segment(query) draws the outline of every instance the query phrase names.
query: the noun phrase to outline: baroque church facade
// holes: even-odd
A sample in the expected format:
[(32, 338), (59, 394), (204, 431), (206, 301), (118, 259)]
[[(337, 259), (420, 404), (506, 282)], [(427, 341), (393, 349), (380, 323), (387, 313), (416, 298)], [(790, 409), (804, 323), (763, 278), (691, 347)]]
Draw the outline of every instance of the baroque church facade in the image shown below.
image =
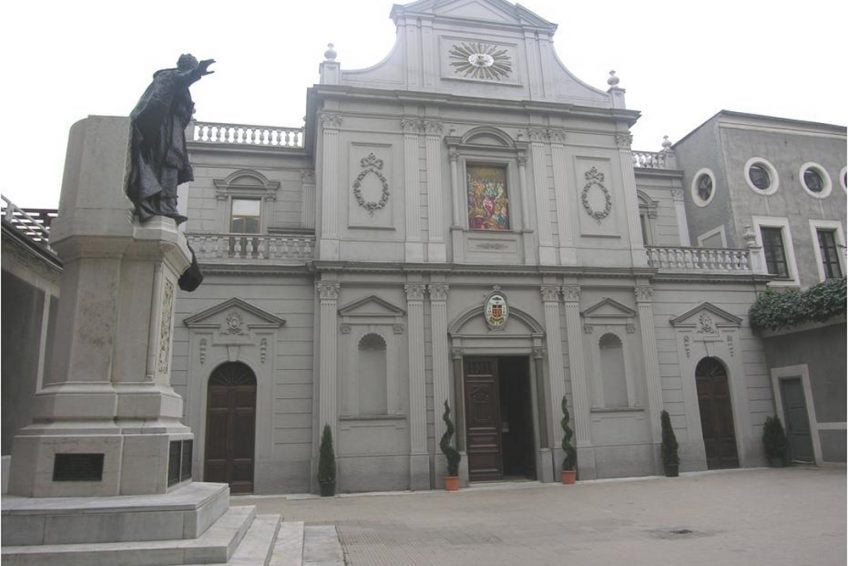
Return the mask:
[(182, 198), (190, 218), (186, 232), (206, 275), (198, 292), (178, 296), (172, 383), (185, 400), (186, 422), (195, 433), (195, 480), (228, 481), (234, 492), (301, 492), (315, 489), (319, 433), (326, 423), (334, 434), (340, 491), (440, 488), (445, 463), (437, 445), (446, 428), (442, 416), (446, 401), (456, 424), (463, 482), (518, 478), (552, 481), (560, 476), (563, 396), (572, 414), (580, 479), (660, 474), (660, 411), (668, 410), (678, 439), (683, 470), (762, 465), (760, 425), (775, 410), (762, 346), (747, 324), (746, 311), (770, 278), (758, 266), (756, 245), (705, 251), (690, 247), (681, 174), (669, 143), (658, 153), (632, 151), (630, 130), (640, 113), (625, 107), (624, 92), (612, 74), (604, 91), (576, 79), (557, 58), (552, 39), (556, 26), (524, 8), (500, 0), (422, 1), (392, 8), (398, 43), (383, 61), (365, 70), (343, 70), (331, 46), (320, 68), (321, 82), (308, 90), (305, 129), (258, 128), (202, 123), (189, 128), (195, 178)]

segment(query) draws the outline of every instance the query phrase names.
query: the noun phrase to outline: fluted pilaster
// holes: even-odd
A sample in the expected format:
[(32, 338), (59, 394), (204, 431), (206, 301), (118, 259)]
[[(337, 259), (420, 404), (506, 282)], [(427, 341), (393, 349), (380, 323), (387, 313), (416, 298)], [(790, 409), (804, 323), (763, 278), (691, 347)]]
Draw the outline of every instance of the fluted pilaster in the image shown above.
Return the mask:
[(404, 178), (405, 196), (406, 262), (423, 262), (423, 248), (421, 242), (419, 190), (420, 192), (419, 171), (419, 143), (418, 138), (421, 127), (420, 119), (405, 119), (401, 121), (401, 126), (404, 132)]
[(425, 121), (426, 172), (428, 207), (428, 230), (429, 234), (427, 260), (431, 262), (443, 262), (447, 259), (443, 233), (443, 197), (441, 159), (441, 137), (442, 127), (441, 123), (433, 121)]
[(550, 393), (546, 410), (550, 417), (549, 429), (552, 434), (548, 437), (552, 440), (557, 437), (556, 427), (561, 417), (560, 404), (565, 391), (564, 380), (565, 382), (562, 346), (562, 338), (560, 324), (559, 299), (559, 288), (555, 285), (542, 285), (540, 289), (544, 308), (544, 322), (547, 341), (548, 363), (549, 368), (548, 377), (548, 386)]
[(450, 380), (450, 366), (451, 360), (449, 355), (447, 327), (447, 307), (448, 285), (444, 283), (435, 283), (428, 286), (431, 306), (432, 356), (434, 421), (435, 425), (435, 437), (437, 444), (445, 430), (445, 426), (441, 416), (444, 401), (448, 400), (452, 408), (456, 403), (451, 399)]
[(323, 155), (321, 207), (321, 240), (319, 244), (319, 255), (321, 259), (339, 259), (338, 203), (341, 197), (338, 193), (339, 131), (343, 119), (339, 115), (325, 113), (320, 116), (320, 120), (323, 131)]
[[(582, 338), (583, 334), (580, 313), (580, 298), (581, 290), (579, 285), (564, 285), (562, 289), (564, 300), (570, 371), (571, 375), (572, 403), (574, 410), (575, 436), (577, 447), (587, 447), (591, 445), (590, 429), (591, 425), (587, 377)], [(558, 413), (562, 410), (557, 407)]]
[(333, 434), (333, 438), (338, 442), (337, 429), (337, 336), (337, 309), (340, 286), (338, 282), (322, 282), (317, 283), (320, 304), (319, 309), (319, 322), (320, 326), (319, 341), (319, 350), (321, 354), (319, 364), (319, 429), (323, 429), (323, 424), (329, 424)]
[(648, 400), (648, 404), (652, 435), (654, 442), (661, 442), (660, 413), (663, 407), (662, 396), (662, 386), (659, 367), (652, 306), (653, 288), (647, 285), (641, 285), (634, 288), (639, 318)]
[(543, 129), (532, 127), (529, 131), (533, 171), (533, 184), (532, 191), (535, 196), (536, 212), (536, 224), (539, 241), (539, 260), (541, 264), (552, 265), (556, 263), (549, 209), (545, 149), (547, 138), (547, 132)]

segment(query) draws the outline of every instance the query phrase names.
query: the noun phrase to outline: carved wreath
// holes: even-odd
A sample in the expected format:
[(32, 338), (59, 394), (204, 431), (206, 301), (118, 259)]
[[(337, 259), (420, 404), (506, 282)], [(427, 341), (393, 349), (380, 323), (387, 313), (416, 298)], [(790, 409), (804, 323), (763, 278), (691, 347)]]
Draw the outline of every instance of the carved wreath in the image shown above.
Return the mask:
[[(389, 199), (390, 193), (387, 179), (381, 172), (383, 165), (383, 160), (377, 158), (373, 152), (359, 161), (362, 169), (353, 184), (353, 191), (357, 204), (361, 207), (367, 210), (369, 214), (373, 216), (374, 212), (385, 207)], [(362, 195), (361, 186), (363, 179), (370, 173), (374, 174), (379, 180), (382, 186), (381, 198), (377, 201), (365, 201)]]
[[(586, 212), (599, 223), (608, 216), (611, 210), (612, 200), (610, 192), (603, 184), (604, 178), (604, 174), (598, 171), (595, 166), (584, 174), (587, 182), (584, 186), (581, 196), (581, 202)], [(604, 196), (604, 209), (599, 211), (593, 210), (588, 197), (589, 191), (593, 186), (597, 186), (602, 192)]]

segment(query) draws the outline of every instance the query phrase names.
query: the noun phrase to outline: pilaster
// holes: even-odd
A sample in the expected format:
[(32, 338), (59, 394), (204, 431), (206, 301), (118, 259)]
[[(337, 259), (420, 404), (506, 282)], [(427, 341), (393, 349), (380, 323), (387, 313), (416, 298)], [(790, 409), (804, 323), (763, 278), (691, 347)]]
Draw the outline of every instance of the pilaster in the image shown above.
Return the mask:
[(421, 121), (417, 119), (401, 119), (401, 127), (403, 131), (404, 146), (405, 228), (406, 232), (405, 239), (405, 258), (407, 262), (420, 262), (424, 260), (423, 246), (421, 240), (420, 217), (420, 209), (419, 152), (419, 133), (421, 129)]
[(548, 138), (547, 130), (540, 128), (529, 128), (528, 133), (531, 140), (530, 144), (533, 168), (533, 185), (532, 189), (535, 196), (536, 212), (536, 221), (539, 243), (539, 262), (543, 265), (556, 265), (556, 251), (553, 244), (552, 230), (550, 220), (548, 189), (546, 181), (546, 166), (545, 143)]
[(559, 287), (555, 285), (542, 285), (540, 290), (544, 308), (544, 320), (547, 343), (548, 361), (548, 388), (550, 393), (546, 409), (549, 415), (549, 427), (551, 446), (557, 472), (561, 464), (560, 459), (562, 451), (555, 439), (559, 436), (557, 432), (559, 421), (561, 417), (560, 403), (565, 393), (565, 381), (559, 306)]
[(424, 344), (424, 300), (425, 284), (414, 282), (405, 285), (409, 331), (408, 335), (409, 389), (410, 470), (410, 490), (429, 489), (429, 457), (427, 449), (426, 390), (424, 365), (425, 361)]
[[(575, 440), (578, 453), (578, 468), (582, 479), (591, 479), (595, 477), (594, 453), (591, 449), (591, 419), (586, 367), (583, 349), (583, 336), (580, 312), (580, 305), (581, 287), (576, 284), (567, 284), (562, 287), (564, 302), (571, 383), (571, 401), (573, 409)], [(557, 414), (561, 414), (561, 408), (557, 402), (556, 407)]]
[(338, 444), (337, 425), (337, 351), (338, 347), (337, 336), (337, 321), (338, 301), (340, 290), (340, 283), (332, 281), (322, 281), (317, 283), (320, 304), (319, 309), (319, 349), (321, 353), (319, 361), (319, 435), (325, 423), (330, 425), (334, 440)]
[(433, 412), (435, 444), (436, 479), (440, 478), (445, 467), (445, 459), (438, 447), (438, 443), (445, 431), (446, 427), (441, 417), (445, 399), (452, 408), (453, 418), (456, 419), (455, 402), (452, 397), (450, 383), (450, 369), (451, 360), (449, 354), (447, 322), (447, 299), (449, 287), (446, 283), (432, 283), (428, 286), (431, 309), (432, 361), (433, 396)]
[(674, 204), (676, 218), (678, 226), (680, 242), (680, 247), (691, 247), (691, 243), (690, 238), (687, 218), (685, 208), (683, 189), (676, 188), (671, 190), (671, 193)]
[(562, 265), (577, 265), (577, 251), (574, 244), (574, 235), (573, 230), (576, 223), (570, 221), (567, 202), (568, 186), (566, 165), (567, 159), (565, 148), (566, 133), (560, 129), (550, 129), (549, 133), (551, 145), (554, 189), (556, 201), (557, 217), (559, 232), (559, 260)]
[(625, 208), (624, 220), (627, 224), (631, 253), (631, 260), (634, 267), (647, 267), (647, 257), (642, 240), (639, 216), (637, 191), (631, 151), (632, 137), (631, 133), (620, 133), (615, 135), (615, 142), (619, 149), (619, 160)]
[(648, 399), (648, 406), (652, 437), (654, 443), (659, 443), (661, 439), (660, 413), (663, 407), (662, 396), (662, 386), (657, 352), (652, 303), (654, 291), (650, 285), (638, 284), (634, 290), (637, 307), (643, 350), (644, 367)]
[(428, 227), (429, 239), (427, 247), (427, 262), (446, 262), (446, 251), (444, 239), (442, 218), (443, 214), (443, 197), (441, 159), (441, 136), (443, 127), (440, 122), (424, 120), (426, 156), (426, 171), (428, 206)]
[(322, 113), (319, 118), (323, 132), (323, 140), (321, 200), (321, 226), (319, 246), (319, 258), (323, 260), (339, 260), (338, 202), (341, 197), (338, 193), (339, 186), (338, 179), (338, 168), (340, 149), (340, 131), (342, 119), (338, 114)]

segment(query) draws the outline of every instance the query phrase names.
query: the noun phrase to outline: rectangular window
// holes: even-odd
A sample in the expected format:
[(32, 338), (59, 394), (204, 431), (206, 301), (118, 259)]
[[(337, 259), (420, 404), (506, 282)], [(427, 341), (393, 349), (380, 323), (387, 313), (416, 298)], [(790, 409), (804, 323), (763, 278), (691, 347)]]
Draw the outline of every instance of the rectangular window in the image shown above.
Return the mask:
[(232, 199), (232, 203), (230, 229), (230, 233), (247, 234), (256, 234), (260, 232), (260, 207), (261, 201), (254, 199)]
[(505, 231), (510, 229), (509, 206), (506, 178), (506, 167), (494, 165), (470, 165), (466, 166), (467, 182), (468, 221), (470, 230), (484, 230)]
[(781, 227), (760, 227), (765, 258), (768, 273), (783, 278), (790, 278), (786, 257)]
[(842, 274), (838, 256), (838, 250), (835, 235), (835, 230), (828, 230), (818, 229), (817, 232), (819, 249), (826, 279), (842, 278)]

